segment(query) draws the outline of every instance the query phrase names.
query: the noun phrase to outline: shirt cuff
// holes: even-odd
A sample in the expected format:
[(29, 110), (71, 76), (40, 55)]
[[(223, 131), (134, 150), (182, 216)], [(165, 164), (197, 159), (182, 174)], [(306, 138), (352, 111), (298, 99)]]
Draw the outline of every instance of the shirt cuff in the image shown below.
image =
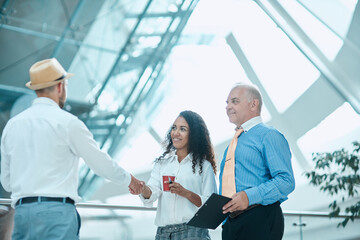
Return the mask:
[(148, 186), (150, 189), (152, 193), (150, 197), (151, 198), (146, 199), (140, 194), (139, 196), (145, 207), (152, 207), (154, 202), (159, 198), (162, 192), (161, 191), (157, 191), (152, 188), (152, 187), (148, 185)]
[(201, 206), (199, 207), (197, 208), (201, 208), (200, 207), (203, 206), (204, 203), (208, 200), (210, 196), (206, 196), (200, 195), (199, 196), (201, 200)]
[(139, 196), (141, 201), (142, 201), (144, 206), (147, 207), (153, 207), (153, 201), (151, 201), (151, 196), (149, 199), (145, 199), (141, 194)]
[(201, 196), (200, 195), (201, 202), (201, 206), (196, 208), (198, 208), (199, 209), (202, 205), (203, 207), (203, 205), (207, 200), (208, 198)]
[(127, 183), (126, 187), (127, 186), (129, 186), (131, 182), (131, 174), (129, 173), (127, 173), (125, 177), (125, 183)]
[(262, 202), (262, 198), (260, 193), (259, 192), (257, 188), (253, 187), (254, 188), (250, 188), (243, 191), (247, 194), (247, 195), (249, 202), (249, 206), (256, 204), (260, 204)]

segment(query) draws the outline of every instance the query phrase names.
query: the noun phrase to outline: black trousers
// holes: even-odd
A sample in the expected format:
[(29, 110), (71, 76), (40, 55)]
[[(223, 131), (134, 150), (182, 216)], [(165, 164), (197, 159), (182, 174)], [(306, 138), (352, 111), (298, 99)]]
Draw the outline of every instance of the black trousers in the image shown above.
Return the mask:
[(282, 211), (279, 202), (269, 205), (265, 206), (261, 205), (247, 211), (233, 219), (229, 218), (223, 226), (222, 235), (222, 240), (278, 240), (282, 239), (284, 231), (284, 219)]

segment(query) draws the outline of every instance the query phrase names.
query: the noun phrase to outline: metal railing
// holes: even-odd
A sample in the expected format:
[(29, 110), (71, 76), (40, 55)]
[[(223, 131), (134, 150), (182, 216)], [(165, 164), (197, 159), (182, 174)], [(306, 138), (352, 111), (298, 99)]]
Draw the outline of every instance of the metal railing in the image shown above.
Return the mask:
[[(351, 215), (346, 214), (341, 214), (335, 217), (330, 217), (329, 213), (325, 212), (309, 211), (283, 211), (283, 213), (286, 218), (297, 217), (296, 222), (292, 222), (292, 226), (299, 227), (299, 232), (298, 232), (300, 240), (304, 239), (303, 233), (307, 224), (303, 219), (305, 217), (317, 218), (316, 217), (332, 219), (333, 218), (345, 218)], [(86, 202), (81, 202), (75, 204), (77, 208), (101, 209), (116, 210), (124, 210), (147, 211), (156, 211), (157, 207), (152, 207), (130, 206), (126, 206), (115, 204), (96, 203)], [(122, 216), (117, 216), (111, 215), (113, 216), (99, 216), (94, 219), (100, 220), (104, 219), (104, 220), (108, 219), (125, 218)], [(8, 205), (12, 204), (10, 199), (0, 198), (0, 205)], [(354, 219), (360, 219), (360, 216), (355, 216)], [(84, 218), (89, 218), (88, 216)]]
[[(82, 203), (75, 203), (76, 207), (81, 208), (95, 208), (106, 209), (110, 209), (115, 210), (113, 209), (120, 210), (131, 210), (150, 211), (156, 211), (156, 208), (154, 207), (148, 207), (128, 206), (124, 206), (112, 204), (96, 203), (84, 202), (80, 202)], [(0, 198), (0, 204), (5, 205), (9, 205), (11, 204), (11, 200), (10, 199)]]
[[(129, 210), (151, 211), (156, 211), (157, 207), (150, 207), (128, 206), (124, 206), (116, 204), (95, 203), (87, 202), (81, 202), (79, 203), (75, 203), (76, 207), (83, 208), (93, 208), (108, 209)], [(312, 217), (330, 217), (329, 213), (325, 212), (311, 211), (290, 211), (288, 210), (283, 212), (284, 216), (292, 216), (299, 217), (297, 216)], [(0, 199), (0, 205), (10, 205), (11, 203), (11, 199), (1, 198)], [(337, 216), (332, 218), (344, 218), (350, 216), (349, 214), (340, 214)], [(354, 217), (356, 219), (360, 219), (359, 215)]]

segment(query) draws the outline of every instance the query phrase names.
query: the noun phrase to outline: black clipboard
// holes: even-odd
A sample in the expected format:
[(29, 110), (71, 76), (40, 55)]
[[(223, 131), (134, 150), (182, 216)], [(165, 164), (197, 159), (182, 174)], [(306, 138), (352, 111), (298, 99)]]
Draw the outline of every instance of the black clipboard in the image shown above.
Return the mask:
[(202, 228), (215, 229), (221, 224), (230, 213), (225, 214), (221, 213), (223, 212), (222, 208), (225, 204), (231, 200), (232, 199), (221, 195), (220, 195), (213, 193), (203, 205), (195, 214), (193, 217), (187, 224), (188, 225)]

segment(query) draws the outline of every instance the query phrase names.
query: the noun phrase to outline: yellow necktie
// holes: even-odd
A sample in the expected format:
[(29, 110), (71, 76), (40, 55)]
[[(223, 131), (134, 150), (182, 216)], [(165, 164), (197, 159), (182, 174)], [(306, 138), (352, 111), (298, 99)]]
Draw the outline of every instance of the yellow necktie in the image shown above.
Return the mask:
[(236, 193), (235, 176), (235, 152), (237, 144), (238, 138), (243, 131), (243, 129), (242, 128), (237, 130), (228, 148), (228, 149), (225, 161), (222, 178), (222, 194), (223, 196), (232, 197), (232, 195)]

